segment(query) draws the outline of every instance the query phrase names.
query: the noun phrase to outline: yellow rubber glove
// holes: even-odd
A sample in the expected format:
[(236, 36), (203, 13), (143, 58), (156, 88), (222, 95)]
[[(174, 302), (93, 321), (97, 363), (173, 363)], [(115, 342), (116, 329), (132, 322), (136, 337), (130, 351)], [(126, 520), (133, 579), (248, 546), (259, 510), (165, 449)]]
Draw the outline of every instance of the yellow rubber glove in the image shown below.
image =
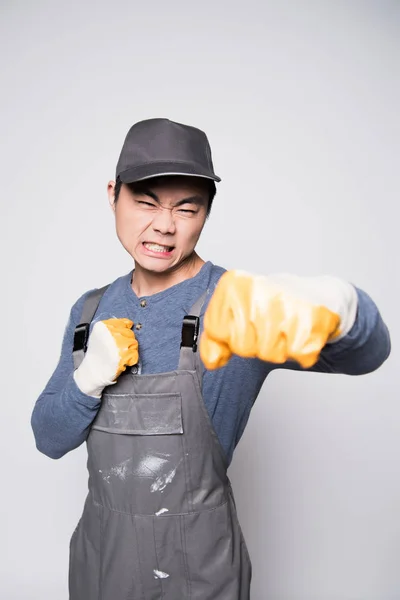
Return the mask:
[[(269, 277), (257, 276), (239, 271), (226, 271), (219, 281), (206, 312), (204, 320), (204, 331), (200, 340), (200, 354), (206, 369), (214, 369), (224, 366), (234, 353), (242, 357), (256, 357), (262, 360), (274, 363), (283, 363), (291, 359), (297, 361), (304, 368), (309, 368), (317, 362), (320, 353), (325, 344), (337, 340), (347, 333), (354, 322), (357, 308), (357, 295), (354, 287), (342, 280), (331, 277), (304, 278), (288, 275), (277, 275)], [(333, 306), (338, 310), (330, 310)]]
[(125, 371), (127, 366), (134, 366), (138, 361), (138, 343), (132, 330), (133, 325), (133, 321), (126, 318), (113, 318), (102, 321), (102, 322), (111, 334), (114, 342), (118, 350), (119, 358), (115, 379), (117, 379), (122, 372)]
[(80, 390), (87, 395), (100, 398), (104, 387), (114, 384), (121, 373), (126, 370), (126, 366), (134, 366), (138, 361), (138, 343), (132, 330), (133, 322), (126, 318), (113, 318), (96, 322), (93, 327), (88, 342), (88, 346), (83, 361), (74, 373), (74, 378)]

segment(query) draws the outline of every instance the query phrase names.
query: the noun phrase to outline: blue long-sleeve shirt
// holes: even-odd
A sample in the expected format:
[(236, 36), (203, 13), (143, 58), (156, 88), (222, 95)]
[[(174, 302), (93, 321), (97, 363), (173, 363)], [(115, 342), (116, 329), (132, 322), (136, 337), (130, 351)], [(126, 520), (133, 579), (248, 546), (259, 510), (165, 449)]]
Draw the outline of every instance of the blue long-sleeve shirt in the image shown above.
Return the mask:
[[(160, 373), (178, 369), (181, 331), (183, 317), (207, 288), (211, 291), (202, 309), (204, 313), (216, 284), (225, 270), (208, 261), (196, 276), (151, 296), (138, 297), (131, 288), (132, 271), (113, 282), (103, 296), (93, 322), (113, 317), (118, 318), (126, 317), (143, 326), (134, 332), (139, 342), (141, 366), (141, 373)], [(73, 377), (73, 358), (72, 351), (75, 326), (79, 323), (86, 292), (77, 301), (72, 308), (64, 336), (60, 360), (53, 374), (37, 400), (33, 410), (31, 421), (38, 449), (49, 457), (56, 459), (82, 444), (86, 439), (100, 405), (100, 400), (82, 393), (77, 386)], [(225, 367), (211, 371), (205, 370), (203, 377), (203, 394), (205, 405), (229, 463), (247, 423), (251, 409), (268, 374), (275, 368), (303, 369), (296, 363), (288, 362), (283, 365), (277, 365), (254, 359), (246, 359), (234, 355)], [(355, 375), (367, 373), (377, 369), (390, 354), (390, 339), (388, 331), (375, 304), (365, 292), (357, 288), (358, 308), (356, 320), (350, 332), (340, 341), (325, 346), (316, 365), (308, 370)]]

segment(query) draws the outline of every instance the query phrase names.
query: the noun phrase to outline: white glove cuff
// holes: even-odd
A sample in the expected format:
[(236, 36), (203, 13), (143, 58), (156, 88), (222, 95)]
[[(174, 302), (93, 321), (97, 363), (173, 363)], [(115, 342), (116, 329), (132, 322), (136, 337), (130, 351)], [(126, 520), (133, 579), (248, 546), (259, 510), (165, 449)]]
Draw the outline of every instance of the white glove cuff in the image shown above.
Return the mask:
[(78, 387), (85, 394), (96, 398), (100, 398), (104, 387), (116, 383), (115, 379), (120, 361), (120, 356), (119, 351), (112, 334), (103, 322), (98, 321), (94, 326), (91, 334), (89, 338), (88, 348), (84, 358), (80, 366), (75, 371), (73, 376)]
[(281, 286), (289, 293), (297, 297), (307, 301), (315, 305), (322, 305), (340, 316), (340, 334), (328, 342), (330, 344), (335, 343), (347, 335), (356, 320), (358, 304), (358, 298), (356, 289), (353, 285), (339, 278), (331, 276), (302, 277), (286, 274), (277, 274), (266, 277), (267, 279), (275, 282)]

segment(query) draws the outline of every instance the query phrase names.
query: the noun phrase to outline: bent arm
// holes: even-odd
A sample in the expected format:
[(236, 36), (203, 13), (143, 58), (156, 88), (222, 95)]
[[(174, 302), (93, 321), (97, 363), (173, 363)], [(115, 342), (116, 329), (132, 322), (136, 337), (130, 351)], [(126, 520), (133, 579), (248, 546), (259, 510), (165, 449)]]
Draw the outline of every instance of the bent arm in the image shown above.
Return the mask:
[(96, 415), (100, 405), (100, 400), (82, 393), (77, 386), (73, 377), (73, 341), (75, 328), (79, 321), (86, 293), (72, 307), (68, 323), (64, 335), (60, 360), (45, 388), (36, 401), (31, 418), (31, 422), (37, 449), (50, 458), (57, 459), (79, 446), (86, 440), (90, 426)]

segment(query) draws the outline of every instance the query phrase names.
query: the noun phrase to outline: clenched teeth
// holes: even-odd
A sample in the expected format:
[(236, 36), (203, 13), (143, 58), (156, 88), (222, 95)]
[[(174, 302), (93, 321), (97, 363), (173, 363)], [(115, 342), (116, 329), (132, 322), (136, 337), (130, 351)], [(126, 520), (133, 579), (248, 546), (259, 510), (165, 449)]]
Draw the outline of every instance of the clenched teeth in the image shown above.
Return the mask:
[(145, 243), (144, 242), (144, 246), (150, 250), (154, 252), (169, 252), (172, 248), (172, 247), (157, 245), (159, 244)]

